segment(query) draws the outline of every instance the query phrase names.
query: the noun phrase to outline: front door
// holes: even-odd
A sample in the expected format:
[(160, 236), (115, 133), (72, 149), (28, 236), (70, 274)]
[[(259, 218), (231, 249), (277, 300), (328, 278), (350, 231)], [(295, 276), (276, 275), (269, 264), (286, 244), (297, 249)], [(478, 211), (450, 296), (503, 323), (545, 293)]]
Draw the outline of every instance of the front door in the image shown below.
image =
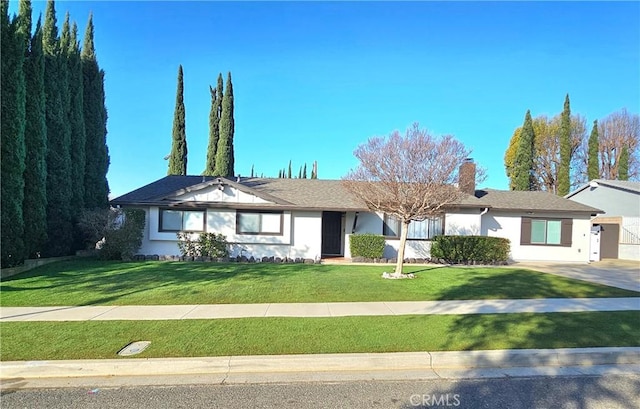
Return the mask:
[(600, 255), (602, 259), (608, 258), (613, 259), (618, 259), (619, 235), (619, 224), (600, 224), (601, 228), (601, 248)]
[(343, 254), (342, 247), (342, 227), (343, 213), (339, 212), (322, 212), (322, 256), (340, 256)]

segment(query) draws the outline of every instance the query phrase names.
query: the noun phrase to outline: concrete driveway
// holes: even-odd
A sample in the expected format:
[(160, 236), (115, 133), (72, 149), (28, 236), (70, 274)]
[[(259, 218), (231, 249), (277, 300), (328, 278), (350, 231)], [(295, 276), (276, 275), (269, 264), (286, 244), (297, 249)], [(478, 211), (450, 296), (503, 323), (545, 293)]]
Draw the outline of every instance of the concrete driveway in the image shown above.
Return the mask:
[(602, 261), (585, 264), (576, 264), (545, 262), (526, 262), (514, 263), (511, 267), (520, 267), (575, 279), (582, 280), (614, 287), (640, 292), (640, 261), (606, 259)]

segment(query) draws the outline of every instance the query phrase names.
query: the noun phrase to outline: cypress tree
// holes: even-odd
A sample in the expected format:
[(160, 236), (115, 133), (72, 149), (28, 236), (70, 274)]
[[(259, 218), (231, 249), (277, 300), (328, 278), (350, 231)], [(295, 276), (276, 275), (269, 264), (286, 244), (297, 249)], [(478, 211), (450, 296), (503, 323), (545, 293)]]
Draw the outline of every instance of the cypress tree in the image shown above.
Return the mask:
[[(10, 19), (8, 13), (8, 1), (2, 0), (0, 4), (0, 37), (2, 54), (0, 70), (1, 84), (1, 97), (0, 139), (1, 151), (0, 172), (1, 185), (0, 199), (1, 213), (0, 211), (1, 247), (0, 266), (9, 267), (22, 263), (25, 257), (24, 236), (24, 223), (22, 210), (24, 190), (25, 150), (25, 114), (26, 88), (23, 68), (27, 46), (26, 38), (23, 34), (25, 21), (20, 17)], [(21, 2), (21, 17), (25, 11)]]
[(44, 249), (45, 256), (58, 256), (70, 254), (73, 237), (73, 230), (71, 218), (72, 194), (71, 181), (70, 132), (67, 114), (69, 103), (68, 82), (66, 60), (61, 54), (60, 41), (56, 24), (55, 7), (54, 1), (50, 0), (47, 4), (43, 33), (43, 47), (45, 67), (45, 103), (47, 138), (47, 229), (48, 242)]
[(30, 257), (35, 257), (42, 251), (47, 238), (47, 219), (46, 215), (47, 199), (46, 189), (47, 175), (46, 161), (47, 139), (45, 116), (44, 61), (43, 57), (41, 20), (38, 19), (34, 35), (31, 39), (30, 53), (25, 63), (26, 91), (26, 114), (25, 143), (27, 154), (25, 159), (23, 212), (25, 227), (24, 235), (25, 239), (26, 255)]
[(597, 120), (594, 120), (593, 126), (588, 142), (588, 164), (587, 162), (588, 179), (591, 180), (598, 179), (600, 176), (598, 155), (599, 153), (599, 144), (598, 125)]
[(215, 160), (218, 140), (219, 138), (219, 130), (218, 126), (219, 120), (217, 114), (217, 94), (216, 90), (210, 86), (211, 101), (211, 105), (209, 117), (209, 139), (207, 151), (206, 164), (203, 175), (212, 176), (214, 175), (215, 167)]
[(231, 78), (231, 73), (229, 72), (222, 102), (222, 106), (220, 124), (220, 138), (218, 144), (216, 156), (216, 169), (215, 174), (219, 176), (229, 177), (235, 175), (234, 166), (234, 103), (233, 88)]
[(168, 175), (187, 175), (187, 146), (186, 137), (184, 95), (183, 78), (183, 69), (181, 64), (178, 71), (176, 102), (174, 113), (172, 136), (172, 146), (169, 161)]
[(211, 176), (215, 175), (217, 150), (220, 136), (220, 124), (223, 95), (223, 81), (222, 74), (219, 73), (216, 90), (210, 86), (211, 100), (211, 106), (209, 118), (209, 140), (207, 152), (207, 160), (205, 170), (203, 174)]
[(302, 176), (302, 178), (307, 179), (307, 166), (305, 162), (303, 169)]
[(629, 150), (627, 146), (622, 146), (621, 153), (619, 158), (618, 173), (618, 180), (624, 181), (628, 180), (629, 156)]
[(569, 193), (570, 187), (570, 173), (571, 151), (571, 116), (569, 95), (567, 94), (565, 99), (563, 111), (561, 115), (561, 123), (559, 143), (560, 145), (560, 162), (558, 170), (558, 189), (557, 194), (563, 196)]
[(88, 21), (83, 40), (81, 55), (83, 100), (83, 114), (85, 126), (85, 165), (84, 184), (85, 196), (84, 203), (86, 209), (106, 208), (108, 204), (108, 197), (109, 189), (106, 177), (109, 165), (109, 156), (106, 142), (107, 130), (107, 113), (105, 105), (104, 80), (104, 71), (99, 68), (95, 51), (94, 40), (94, 26), (91, 14)]
[(513, 185), (513, 190), (535, 190), (535, 183), (533, 175), (534, 167), (534, 133), (531, 115), (529, 109), (526, 113), (517, 149), (516, 158), (516, 165), (514, 170)]
[[(86, 163), (86, 135), (83, 111), (84, 100), (82, 82), (83, 79), (79, 43), (78, 40), (77, 26), (74, 22), (65, 52), (68, 66), (69, 78), (70, 107), (69, 112), (69, 123), (71, 130), (71, 144), (72, 186), (72, 195), (73, 209), (76, 216), (84, 206), (85, 188), (84, 184)], [(68, 26), (69, 13), (66, 14), (65, 26)]]
[(287, 174), (287, 178), (292, 178), (292, 164), (290, 159), (288, 166)]

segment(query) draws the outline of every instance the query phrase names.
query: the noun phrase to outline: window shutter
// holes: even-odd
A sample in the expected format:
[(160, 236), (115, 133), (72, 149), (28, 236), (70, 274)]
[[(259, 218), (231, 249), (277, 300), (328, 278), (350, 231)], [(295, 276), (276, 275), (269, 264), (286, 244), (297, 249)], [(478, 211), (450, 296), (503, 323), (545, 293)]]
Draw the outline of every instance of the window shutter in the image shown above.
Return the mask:
[(572, 241), (572, 226), (573, 220), (571, 219), (562, 219), (561, 232), (561, 246), (570, 247), (571, 247)]
[(523, 245), (527, 245), (531, 244), (531, 218), (523, 217), (521, 219), (521, 237), (520, 244)]

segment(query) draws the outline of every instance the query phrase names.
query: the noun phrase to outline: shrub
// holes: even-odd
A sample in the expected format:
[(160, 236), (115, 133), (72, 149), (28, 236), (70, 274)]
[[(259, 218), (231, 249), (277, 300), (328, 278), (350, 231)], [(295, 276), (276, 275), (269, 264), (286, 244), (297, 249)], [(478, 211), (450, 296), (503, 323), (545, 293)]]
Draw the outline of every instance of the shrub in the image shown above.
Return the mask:
[(382, 258), (385, 245), (385, 239), (382, 235), (368, 234), (352, 234), (350, 237), (350, 249), (352, 257), (361, 257), (375, 259)]
[(442, 259), (449, 263), (461, 263), (465, 264), (474, 263), (490, 263), (507, 261), (510, 248), (510, 241), (504, 238), (480, 236), (436, 236), (432, 244), (431, 251), (431, 257), (437, 259)]
[(200, 256), (218, 258), (224, 258), (229, 256), (228, 243), (225, 236), (223, 234), (209, 233), (201, 233), (198, 242), (199, 246)]
[(145, 212), (141, 209), (128, 208), (126, 209), (112, 209), (109, 213), (108, 221), (105, 233), (103, 245), (99, 253), (100, 258), (112, 260), (130, 260), (140, 247), (141, 247), (145, 222)]
[(192, 234), (180, 232), (177, 234), (179, 251), (180, 250), (182, 257), (201, 257), (224, 258), (229, 256), (228, 243), (225, 236), (221, 234), (211, 233), (200, 233), (197, 241), (192, 239)]
[(85, 209), (81, 211), (78, 221), (78, 228), (81, 232), (86, 249), (95, 249), (97, 243), (105, 237), (111, 211), (110, 209), (99, 208), (97, 209)]
[(198, 243), (192, 240), (192, 233), (179, 232), (177, 233), (178, 243), (178, 247), (182, 256), (185, 257), (194, 257), (198, 256)]

